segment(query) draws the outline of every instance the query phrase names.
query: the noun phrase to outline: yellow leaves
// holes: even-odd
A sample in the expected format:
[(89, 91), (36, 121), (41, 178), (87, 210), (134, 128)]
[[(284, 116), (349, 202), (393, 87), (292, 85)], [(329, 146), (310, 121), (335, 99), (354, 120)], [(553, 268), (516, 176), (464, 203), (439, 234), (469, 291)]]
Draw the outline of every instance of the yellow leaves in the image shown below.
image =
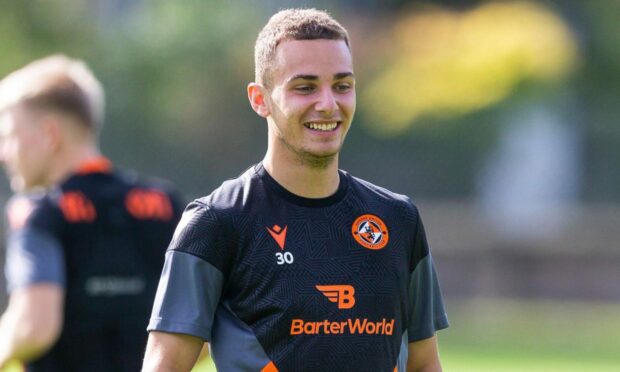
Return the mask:
[(570, 30), (560, 17), (542, 6), (532, 2), (516, 1), (510, 2), (487, 3), (469, 11), (456, 12), (438, 8), (431, 8), (409, 14), (400, 20), (385, 37), (392, 41), (385, 68), (372, 79), (361, 94), (361, 107), (368, 113), (370, 126), (384, 135), (396, 134), (408, 129), (420, 116), (449, 117), (474, 111), (496, 103), (508, 97), (519, 83), (526, 81), (546, 81), (564, 78), (573, 70), (578, 59), (577, 47)]

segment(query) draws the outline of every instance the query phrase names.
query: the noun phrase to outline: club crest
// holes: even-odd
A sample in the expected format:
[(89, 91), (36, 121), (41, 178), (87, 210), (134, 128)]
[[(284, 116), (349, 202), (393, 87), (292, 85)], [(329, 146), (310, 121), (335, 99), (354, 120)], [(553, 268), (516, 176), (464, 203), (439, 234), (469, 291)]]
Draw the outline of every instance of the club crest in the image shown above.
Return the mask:
[(364, 247), (373, 250), (378, 250), (384, 248), (388, 242), (389, 238), (389, 235), (387, 227), (383, 221), (377, 216), (370, 214), (366, 214), (357, 218), (352, 225), (352, 235), (357, 242)]

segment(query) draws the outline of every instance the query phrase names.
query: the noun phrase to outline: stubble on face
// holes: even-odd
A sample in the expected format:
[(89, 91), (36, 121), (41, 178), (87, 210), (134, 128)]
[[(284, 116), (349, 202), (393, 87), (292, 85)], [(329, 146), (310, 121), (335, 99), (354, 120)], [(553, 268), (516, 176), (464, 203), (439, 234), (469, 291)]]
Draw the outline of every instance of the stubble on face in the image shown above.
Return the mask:
[(303, 149), (299, 149), (295, 148), (288, 143), (284, 137), (280, 136), (277, 138), (288, 148), (290, 152), (296, 154), (295, 159), (298, 165), (305, 166), (309, 167), (313, 169), (320, 170), (326, 169), (336, 160), (338, 153), (323, 155), (318, 155), (311, 152)]

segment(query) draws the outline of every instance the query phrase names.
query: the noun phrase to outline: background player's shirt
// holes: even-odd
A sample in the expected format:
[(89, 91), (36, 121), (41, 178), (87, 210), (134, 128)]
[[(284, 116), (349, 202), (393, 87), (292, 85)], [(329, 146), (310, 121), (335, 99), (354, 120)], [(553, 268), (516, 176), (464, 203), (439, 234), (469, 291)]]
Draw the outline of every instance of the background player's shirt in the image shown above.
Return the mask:
[(212, 355), (219, 371), (406, 371), (407, 343), (431, 337), (437, 330), (448, 326), (435, 271), (418, 211), (408, 198), (390, 192), (341, 171), (339, 189), (334, 195), (323, 199), (309, 199), (296, 196), (283, 188), (258, 164), (236, 179), (226, 182), (207, 197), (195, 201), (187, 207), (169, 248), (148, 329), (194, 335), (210, 342)]
[(111, 170), (108, 160), (99, 159), (83, 165), (78, 172), (47, 193), (15, 196), (7, 206), (9, 229), (5, 270), (9, 292), (38, 283), (54, 283), (65, 289), (64, 324), (59, 340), (48, 353), (26, 367), (30, 371), (136, 371), (140, 369), (147, 337), (144, 331), (163, 264), (163, 255), (182, 212), (182, 203), (162, 182), (140, 180), (134, 175)]

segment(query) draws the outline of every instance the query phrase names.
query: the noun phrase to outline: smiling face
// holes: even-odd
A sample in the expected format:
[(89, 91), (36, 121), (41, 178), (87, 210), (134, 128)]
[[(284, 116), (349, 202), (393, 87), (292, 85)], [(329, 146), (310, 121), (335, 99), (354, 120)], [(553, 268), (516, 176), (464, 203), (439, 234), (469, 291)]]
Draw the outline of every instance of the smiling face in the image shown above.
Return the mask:
[(285, 40), (278, 45), (273, 61), (270, 87), (264, 87), (264, 113), (258, 113), (267, 118), (269, 126), (269, 142), (270, 150), (276, 158), (289, 158), (316, 167), (325, 167), (335, 160), (352, 122), (356, 104), (355, 83), (351, 52), (343, 40), (316, 39), (318, 40)]

